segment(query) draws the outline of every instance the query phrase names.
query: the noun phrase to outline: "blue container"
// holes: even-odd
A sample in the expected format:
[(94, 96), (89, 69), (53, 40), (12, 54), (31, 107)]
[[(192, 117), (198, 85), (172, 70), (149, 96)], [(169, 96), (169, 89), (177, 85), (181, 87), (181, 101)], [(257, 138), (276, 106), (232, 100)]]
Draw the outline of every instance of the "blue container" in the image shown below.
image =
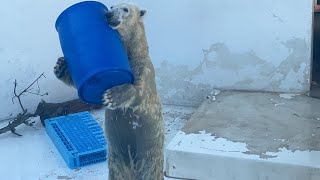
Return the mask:
[(62, 116), (48, 119), (45, 120), (45, 128), (48, 135), (59, 152), (67, 164), (71, 169), (78, 168), (88, 165), (97, 163), (105, 161), (107, 158), (107, 143), (105, 139), (104, 134), (102, 129), (95, 119), (87, 112), (79, 112), (81, 113), (70, 114), (66, 116)]
[(78, 91), (78, 95), (84, 102), (95, 104), (102, 104), (102, 96), (105, 91), (110, 88), (119, 85), (134, 82), (134, 76), (130, 66), (124, 45), (118, 32), (108, 26), (105, 15), (108, 10), (106, 6), (101, 3), (93, 1), (84, 1), (71, 6), (61, 13), (58, 18), (55, 25), (57, 31), (59, 35), (60, 42), (64, 56), (67, 62), (68, 68), (75, 85)]

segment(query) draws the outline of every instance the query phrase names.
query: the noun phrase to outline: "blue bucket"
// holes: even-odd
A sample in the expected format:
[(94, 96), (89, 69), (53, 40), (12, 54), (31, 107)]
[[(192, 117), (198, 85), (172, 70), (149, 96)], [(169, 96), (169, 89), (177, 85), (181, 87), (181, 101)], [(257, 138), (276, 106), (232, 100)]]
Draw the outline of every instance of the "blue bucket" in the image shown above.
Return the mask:
[(134, 76), (128, 60), (125, 48), (118, 32), (108, 26), (105, 15), (108, 10), (106, 6), (101, 3), (93, 1), (84, 1), (71, 6), (61, 13), (56, 21), (55, 27), (59, 35), (59, 38), (62, 50), (67, 63), (70, 74), (78, 91), (78, 95), (80, 99), (88, 103), (97, 104), (102, 104), (102, 96), (106, 90), (118, 85), (134, 82)]

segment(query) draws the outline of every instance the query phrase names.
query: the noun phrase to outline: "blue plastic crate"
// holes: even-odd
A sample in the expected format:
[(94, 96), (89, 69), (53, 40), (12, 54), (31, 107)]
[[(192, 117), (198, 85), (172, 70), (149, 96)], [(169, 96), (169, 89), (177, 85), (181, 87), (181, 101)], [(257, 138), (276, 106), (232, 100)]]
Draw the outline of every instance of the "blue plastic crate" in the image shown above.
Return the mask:
[(107, 157), (107, 145), (102, 128), (100, 126), (92, 117), (89, 112), (83, 112), (79, 113), (71, 114), (69, 115), (52, 118), (45, 120), (45, 125), (46, 131), (48, 135), (56, 147), (67, 164), (71, 169), (82, 167), (87, 165), (105, 161)]

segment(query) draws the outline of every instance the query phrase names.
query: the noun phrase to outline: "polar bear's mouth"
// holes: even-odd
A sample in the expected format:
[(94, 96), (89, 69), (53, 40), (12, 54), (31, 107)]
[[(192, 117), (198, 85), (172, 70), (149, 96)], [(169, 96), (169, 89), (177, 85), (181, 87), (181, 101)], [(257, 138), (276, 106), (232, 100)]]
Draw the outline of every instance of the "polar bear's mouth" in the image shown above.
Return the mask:
[(108, 20), (108, 23), (110, 27), (115, 28), (118, 26), (119, 26), (119, 25), (121, 22), (117, 20)]

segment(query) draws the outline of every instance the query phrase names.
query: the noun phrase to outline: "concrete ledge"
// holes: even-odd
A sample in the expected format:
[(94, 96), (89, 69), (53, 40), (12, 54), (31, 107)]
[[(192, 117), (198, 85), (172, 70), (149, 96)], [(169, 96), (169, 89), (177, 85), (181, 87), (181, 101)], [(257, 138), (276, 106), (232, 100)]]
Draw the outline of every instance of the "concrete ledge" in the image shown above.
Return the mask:
[(215, 139), (215, 137), (208, 134), (186, 134), (180, 131), (171, 142), (166, 149), (166, 172), (169, 177), (190, 179), (213, 180), (319, 180), (320, 174), (320, 152), (303, 152), (299, 151), (293, 152), (283, 149), (277, 154), (270, 153), (270, 155), (277, 155), (277, 157), (269, 159), (262, 159), (257, 155), (248, 155), (243, 153), (247, 151), (245, 147), (246, 145), (242, 143), (234, 143), (222, 138)]
[(316, 100), (305, 96), (300, 96), (277, 94), (240, 92), (222, 92), (210, 101), (209, 100), (203, 103), (186, 125), (173, 139), (166, 148), (166, 173), (169, 177), (189, 179), (214, 180), (320, 180), (320, 146), (319, 142), (320, 132), (320, 113), (318, 109), (320, 106), (320, 100)]

